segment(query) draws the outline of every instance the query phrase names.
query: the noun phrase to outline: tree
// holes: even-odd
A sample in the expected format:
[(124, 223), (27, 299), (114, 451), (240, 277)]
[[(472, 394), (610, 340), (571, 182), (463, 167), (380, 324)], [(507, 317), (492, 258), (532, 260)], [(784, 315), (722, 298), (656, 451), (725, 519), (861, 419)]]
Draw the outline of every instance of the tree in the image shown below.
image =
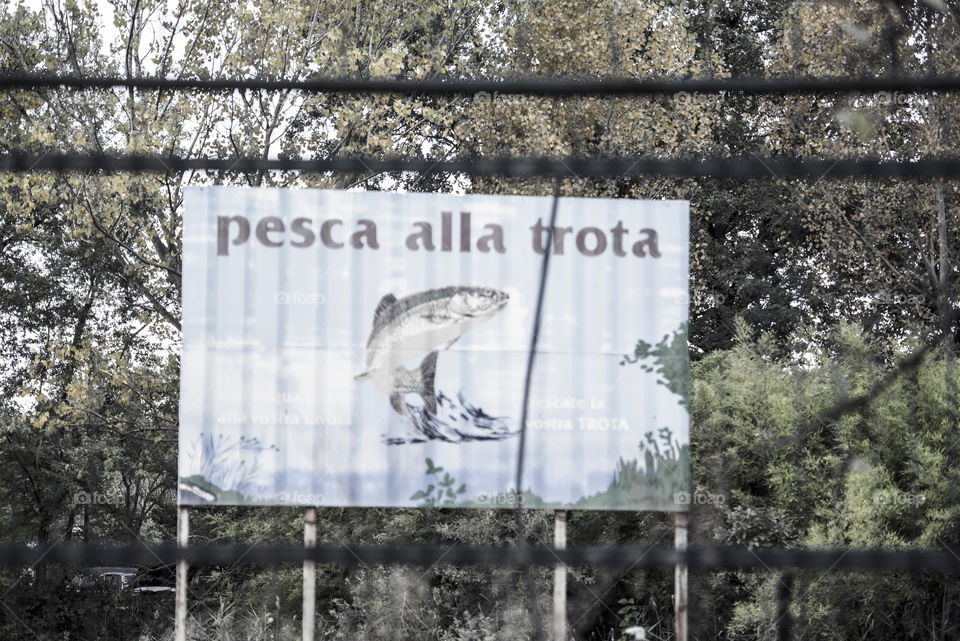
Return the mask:
[[(953, 453), (957, 451), (953, 338), (956, 184), (940, 182), (600, 179), (571, 176), (561, 182), (563, 196), (690, 199), (693, 454), (697, 488), (727, 500), (699, 513), (699, 539), (754, 545), (924, 545), (957, 541)], [(385, 174), (302, 175), (226, 171), (130, 175), (32, 173), (0, 176), (0, 405), (4, 537), (27, 541), (117, 538), (172, 539), (184, 185), (215, 184), (549, 194), (547, 181)], [(743, 0), (630, 3), (608, 1), (339, 3), (118, 0), (108, 5), (50, 1), (37, 13), (5, 2), (0, 18), (0, 66), (2, 70), (185, 77), (509, 77), (526, 74), (649, 77), (913, 72), (955, 67), (956, 20), (933, 3), (831, 5)], [(537, 155), (885, 155), (892, 158), (955, 152), (951, 95), (756, 97), (735, 95), (619, 98), (454, 97), (247, 92), (85, 91), (46, 89), (0, 92), (0, 139), (5, 149), (266, 157)], [(533, 632), (522, 605), (526, 583), (501, 570), (445, 568), (428, 573), (379, 567), (321, 571), (322, 618), (330, 633), (420, 637)], [(822, 636), (954, 635), (956, 585), (927, 577), (886, 577), (876, 586), (862, 576), (799, 577), (795, 616)], [(320, 540), (510, 542), (516, 538), (513, 519), (496, 511), (327, 510)], [(585, 638), (670, 619), (670, 577), (663, 573), (612, 573), (576, 568), (570, 594), (576, 634)], [(298, 571), (221, 568), (209, 572), (198, 619), (264, 634), (296, 628)], [(775, 578), (719, 572), (704, 578), (703, 636), (768, 636)], [(202, 513), (194, 529), (202, 540), (299, 539), (298, 511), (221, 509)], [(861, 414), (819, 423), (815, 416), (844, 396), (865, 391), (930, 330), (946, 334), (945, 347)], [(661, 515), (582, 513), (570, 518), (571, 539), (618, 542), (665, 535), (671, 526)], [(14, 573), (5, 576), (56, 602), (54, 569), (34, 582)], [(531, 538), (546, 540), (550, 528), (543, 512), (524, 514)], [(926, 497), (923, 504), (877, 503), (879, 495)], [(877, 617), (882, 608), (910, 613), (896, 619)], [(4, 619), (4, 633), (19, 634), (19, 623)], [(539, 574), (536, 591), (546, 595), (547, 574)]]
[[(905, 372), (864, 410), (827, 422), (819, 418), (839, 402), (868, 392), (891, 368), (883, 363), (890, 348), (848, 324), (835, 329), (836, 348), (792, 358), (779, 357), (771, 334), (754, 338), (747, 325), (741, 322), (735, 347), (715, 352), (695, 363), (691, 406), (693, 467), (697, 492), (722, 497), (697, 515), (702, 537), (724, 544), (813, 548), (937, 547), (956, 544), (957, 521), (951, 489), (959, 480), (944, 446), (951, 437), (944, 356), (930, 356), (916, 372)], [(896, 573), (800, 572), (796, 577), (794, 606), (795, 628), (807, 635), (882, 639), (937, 634), (950, 635), (960, 622), (949, 602), (957, 587), (953, 577)], [(783, 573), (722, 572), (707, 577), (713, 598), (704, 619), (724, 612), (716, 632), (744, 638), (774, 638), (774, 593)], [(917, 347), (911, 344), (892, 348), (906, 356)]]

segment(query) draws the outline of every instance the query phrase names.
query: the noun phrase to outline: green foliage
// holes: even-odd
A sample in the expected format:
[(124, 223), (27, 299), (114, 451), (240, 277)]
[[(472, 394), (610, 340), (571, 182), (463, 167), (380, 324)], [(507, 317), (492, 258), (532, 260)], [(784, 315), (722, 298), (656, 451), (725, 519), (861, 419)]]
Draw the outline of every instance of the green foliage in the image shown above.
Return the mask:
[[(455, 505), (457, 497), (466, 493), (467, 489), (465, 483), (454, 489), (457, 481), (446, 472), (443, 467), (435, 466), (432, 460), (429, 456), (426, 460), (427, 467), (425, 474), (429, 477), (433, 476), (433, 481), (428, 484), (426, 488), (415, 492), (409, 500), (423, 500), (423, 507), (446, 507)], [(440, 472), (444, 472), (443, 478), (440, 477)]]
[(673, 510), (683, 509), (680, 494), (689, 491), (689, 446), (673, 440), (672, 431), (666, 427), (659, 430), (660, 441), (654, 438), (653, 431), (646, 434), (646, 442), (640, 442), (644, 457), (644, 464), (640, 464), (639, 460), (619, 460), (612, 483), (606, 491), (580, 500), (572, 507), (618, 509), (637, 504), (651, 505), (656, 509)]
[[(548, 501), (526, 489), (519, 498), (521, 506), (527, 509), (585, 509), (629, 510), (638, 505), (645, 505), (652, 509), (679, 510), (678, 494), (689, 491), (689, 446), (676, 441), (671, 430), (665, 427), (658, 430), (659, 442), (650, 431), (639, 445), (645, 461), (619, 459), (607, 489), (569, 504)], [(477, 499), (456, 501), (457, 497), (466, 493), (465, 483), (454, 491), (455, 480), (441, 467), (435, 465), (428, 457), (426, 475), (434, 477), (426, 488), (416, 491), (410, 500), (422, 500), (425, 507), (514, 508), (518, 497), (512, 490)]]
[[(931, 355), (913, 372), (900, 376), (864, 410), (827, 423), (816, 418), (847, 397), (865, 393), (891, 369), (893, 358), (916, 350), (916, 345), (884, 345), (851, 325), (837, 327), (832, 336), (833, 353), (815, 349), (793, 358), (779, 356), (770, 336), (752, 338), (742, 324), (734, 348), (713, 353), (694, 364), (691, 412), (694, 481), (698, 491), (725, 496), (728, 500), (699, 510), (698, 519), (709, 526), (713, 540), (734, 545), (805, 547), (927, 547), (954, 544), (960, 517), (953, 508), (960, 472), (949, 467), (945, 453), (956, 450), (958, 437), (947, 428), (949, 378), (957, 379), (957, 370), (949, 371), (942, 355)], [(947, 580), (918, 575), (835, 573), (800, 573), (796, 578), (795, 622), (821, 637), (913, 638), (942, 612), (933, 603), (956, 588)], [(727, 634), (746, 638), (766, 638), (777, 577), (762, 578), (736, 572), (739, 589), (724, 596), (713, 607), (731, 610)], [(875, 613), (889, 611), (912, 612), (893, 619), (877, 618)]]
[(635, 641), (636, 637), (634, 634), (627, 634), (626, 631), (631, 628), (638, 627), (643, 628), (647, 639), (655, 638), (665, 632), (670, 635), (670, 631), (661, 629), (669, 627), (659, 618), (660, 613), (655, 600), (651, 599), (641, 602), (634, 598), (622, 598), (617, 601), (617, 611), (620, 633), (616, 641)]
[[(109, 641), (126, 638), (132, 639), (161, 631), (173, 613), (172, 603), (167, 599), (158, 599), (136, 595), (130, 590), (120, 590), (101, 581), (80, 590), (70, 585), (71, 573), (80, 569), (67, 567), (67, 573), (54, 572), (48, 579), (57, 579), (56, 587), (50, 587), (32, 577), (21, 575), (14, 589), (5, 596), (5, 602), (17, 616), (0, 618), (0, 634), (6, 639), (36, 638), (43, 639), (89, 639), (93, 641)], [(30, 631), (26, 636), (21, 621), (30, 626)]]
[(656, 372), (659, 377), (657, 383), (665, 386), (672, 392), (680, 397), (679, 403), (684, 406), (688, 405), (689, 399), (689, 357), (687, 337), (687, 323), (681, 323), (680, 327), (670, 335), (665, 335), (657, 345), (652, 345), (642, 340), (638, 340), (633, 355), (625, 355), (621, 364), (630, 364), (649, 359), (653, 359), (653, 364), (641, 363), (641, 368), (647, 372)]
[(192, 475), (181, 480), (197, 486), (201, 489), (211, 493), (216, 497), (216, 501), (226, 504), (248, 503), (249, 499), (242, 494), (238, 492), (227, 490), (226, 491), (209, 481), (201, 475)]
[[(685, 326), (654, 345), (639, 343), (627, 360), (648, 368), (692, 412), (690, 451), (648, 434), (636, 460), (621, 460), (603, 502), (651, 491), (667, 497), (679, 487), (722, 500), (694, 505), (694, 541), (759, 546), (919, 547), (960, 544), (956, 363), (935, 352), (915, 372), (899, 377), (864, 409), (827, 422), (816, 417), (841, 399), (868, 391), (956, 307), (958, 182), (825, 180), (676, 180), (660, 177), (562, 180), (562, 194), (622, 198), (682, 198), (691, 200), (690, 381), (682, 375), (688, 355)], [(13, 541), (172, 540), (174, 534), (181, 277), (182, 189), (189, 183), (547, 194), (551, 186), (541, 180), (371, 174), (248, 174), (226, 171), (160, 175), (0, 174), (0, 530)], [(960, 57), (960, 24), (936, 3), (672, 2), (491, 1), (284, 3), (185, 0), (177, 3), (46, 3), (38, 10), (5, 1), (0, 12), (0, 68), (13, 72), (182, 77), (497, 77), (546, 73), (600, 77), (950, 73)], [(914, 157), (958, 154), (956, 95), (900, 95), (572, 97), (456, 97), (238, 92), (234, 93), (47, 90), (0, 92), (0, 138), (7, 149), (303, 158), (394, 154), (432, 157), (511, 154), (765, 155)], [(324, 567), (318, 568), (318, 624), (325, 638), (531, 638), (530, 604), (549, 595), (549, 572), (535, 573), (535, 595), (517, 573), (487, 568)], [(806, 638), (953, 638), (959, 628), (958, 585), (934, 575), (797, 573), (793, 615)], [(164, 638), (170, 623), (165, 608), (135, 610), (115, 595), (65, 593), (55, 566), (0, 569), (13, 615), (0, 619), (0, 636), (56, 638)], [(198, 575), (191, 602), (194, 638), (294, 639), (299, 625), (299, 569), (238, 566)], [(502, 544), (516, 540), (513, 515), (496, 510), (387, 510), (320, 509), (319, 540), (330, 542), (425, 542)], [(670, 573), (632, 572), (621, 576), (593, 568), (571, 568), (570, 608), (576, 638), (610, 638), (632, 618), (663, 638), (671, 638)], [(718, 572), (695, 578), (694, 638), (768, 639), (772, 636), (777, 575)], [(297, 509), (222, 507), (193, 513), (197, 541), (300, 541), (303, 514)], [(669, 538), (671, 521), (658, 513), (570, 512), (571, 540), (614, 543)], [(426, 485), (414, 498), (434, 507), (449, 506), (467, 490), (428, 460)], [(527, 492), (521, 517), (533, 541), (550, 541), (549, 506)], [(108, 502), (78, 502), (81, 493), (106, 497)], [(693, 479), (678, 478), (689, 455)]]

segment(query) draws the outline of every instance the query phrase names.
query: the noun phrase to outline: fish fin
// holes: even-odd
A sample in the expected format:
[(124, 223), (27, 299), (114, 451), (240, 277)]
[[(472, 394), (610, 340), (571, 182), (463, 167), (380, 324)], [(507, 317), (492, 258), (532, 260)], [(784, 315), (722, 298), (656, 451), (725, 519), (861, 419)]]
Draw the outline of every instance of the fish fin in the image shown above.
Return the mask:
[(403, 395), (400, 391), (395, 391), (390, 398), (391, 405), (395, 411), (403, 416), (407, 416), (406, 406)]
[(376, 307), (374, 315), (374, 319), (378, 318), (386, 309), (395, 303), (397, 299), (392, 293), (388, 293), (381, 298)]
[(356, 381), (363, 381), (368, 380), (372, 376), (370, 372), (365, 372), (355, 376), (354, 379)]
[(428, 411), (432, 414), (436, 414), (437, 408), (437, 402), (435, 390), (435, 381), (436, 367), (438, 352), (432, 350), (423, 360), (419, 368), (420, 380), (420, 389), (418, 390), (425, 402)]

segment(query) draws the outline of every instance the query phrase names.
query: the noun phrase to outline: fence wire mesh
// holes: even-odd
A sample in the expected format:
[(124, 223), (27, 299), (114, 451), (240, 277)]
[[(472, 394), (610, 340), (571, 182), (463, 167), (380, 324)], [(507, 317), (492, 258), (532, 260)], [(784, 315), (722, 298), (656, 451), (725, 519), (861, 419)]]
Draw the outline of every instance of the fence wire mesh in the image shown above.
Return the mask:
[[(274, 566), (308, 561), (365, 567), (388, 564), (428, 567), (488, 566), (492, 568), (534, 568), (563, 564), (630, 571), (642, 569), (667, 569), (683, 564), (694, 570), (910, 571), (960, 575), (960, 549), (788, 549), (773, 547), (695, 546), (680, 551), (660, 544), (669, 527), (648, 545), (574, 545), (562, 550), (528, 542), (520, 505), (516, 505), (515, 546), (424, 544), (386, 544), (322, 543), (314, 547), (273, 543), (193, 544), (182, 548), (173, 544), (46, 542), (30, 544), (0, 542), (0, 565), (42, 567), (47, 564), (170, 565), (182, 560), (193, 566)], [(882, 158), (713, 157), (709, 158), (637, 157), (515, 157), (430, 158), (388, 157), (275, 158), (246, 157), (214, 158), (124, 154), (120, 155), (10, 149), (0, 155), (0, 172), (218, 172), (222, 174), (253, 172), (412, 172), (427, 175), (457, 174), (472, 177), (554, 177), (554, 215), (562, 178), (620, 179), (641, 176), (742, 179), (831, 179), (853, 177), (874, 180), (948, 178), (960, 177), (960, 157)], [(960, 92), (960, 77), (894, 77), (678, 79), (618, 79), (598, 80), (569, 78), (389, 80), (340, 78), (285, 79), (191, 79), (53, 76), (30, 74), (2, 74), (0, 89), (11, 91), (60, 89), (97, 90), (124, 88), (145, 91), (298, 91), (318, 93), (395, 93), (421, 95), (454, 95), (509, 94), (561, 98), (569, 96), (635, 96), (695, 93), (762, 95), (880, 92)], [(862, 395), (852, 395), (805, 423), (800, 430), (810, 430), (865, 409), (902, 376), (912, 373), (944, 337), (935, 336)], [(794, 575), (785, 573), (777, 592), (779, 638), (790, 637), (789, 603)], [(370, 580), (405, 586), (405, 599), (415, 582), (388, 573)], [(539, 316), (532, 329), (528, 378), (533, 367)], [(548, 276), (550, 251), (545, 254), (540, 283), (540, 297)], [(516, 487), (523, 479), (522, 435)], [(955, 312), (943, 324), (947, 331), (958, 319)], [(540, 625), (534, 625), (533, 635), (541, 637)], [(202, 601), (211, 590), (193, 596)], [(508, 581), (501, 573), (493, 582)]]

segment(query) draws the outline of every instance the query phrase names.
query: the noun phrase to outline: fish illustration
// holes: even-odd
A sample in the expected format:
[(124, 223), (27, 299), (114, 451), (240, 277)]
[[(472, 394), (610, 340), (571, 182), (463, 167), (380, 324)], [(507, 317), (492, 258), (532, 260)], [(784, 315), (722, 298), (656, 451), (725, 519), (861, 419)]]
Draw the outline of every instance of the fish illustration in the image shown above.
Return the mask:
[[(399, 299), (392, 294), (385, 295), (379, 302), (374, 313), (373, 326), (367, 345), (365, 372), (355, 377), (357, 381), (372, 380), (376, 387), (390, 398), (391, 406), (400, 414), (406, 416), (405, 393), (416, 393), (422, 397), (429, 412), (436, 414), (437, 403), (434, 383), (438, 350), (448, 348), (470, 329), (495, 315), (510, 299), (506, 293), (492, 288), (465, 286), (451, 286), (421, 292)], [(416, 370), (408, 370), (403, 364), (426, 353)]]

